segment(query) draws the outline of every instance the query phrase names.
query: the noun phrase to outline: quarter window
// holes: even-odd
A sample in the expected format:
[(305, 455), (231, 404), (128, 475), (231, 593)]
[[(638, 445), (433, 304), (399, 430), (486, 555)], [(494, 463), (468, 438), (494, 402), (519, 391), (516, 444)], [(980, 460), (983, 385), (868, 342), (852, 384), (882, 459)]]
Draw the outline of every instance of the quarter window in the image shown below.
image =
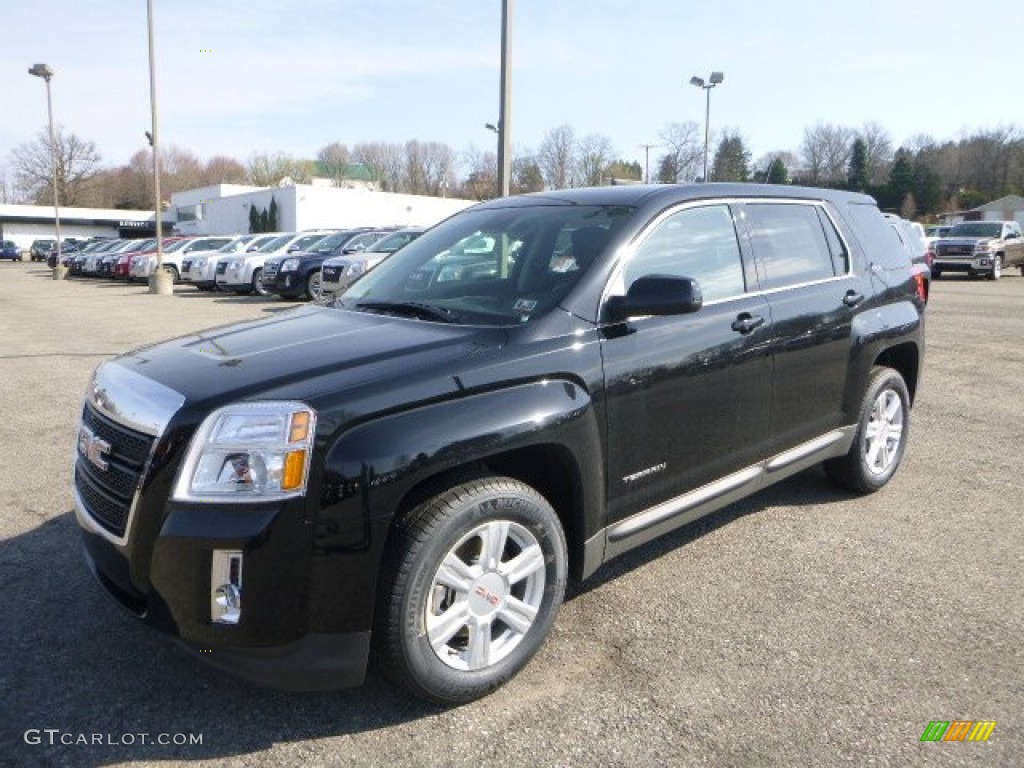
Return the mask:
[(831, 252), (815, 206), (802, 204), (750, 203), (746, 209), (755, 255), (759, 259), (762, 288), (771, 289), (834, 277), (836, 273)]
[(642, 243), (623, 269), (624, 291), (638, 278), (652, 274), (694, 278), (699, 282), (705, 302), (743, 294), (745, 286), (741, 256), (732, 215), (727, 205), (709, 205), (682, 210), (661, 221)]

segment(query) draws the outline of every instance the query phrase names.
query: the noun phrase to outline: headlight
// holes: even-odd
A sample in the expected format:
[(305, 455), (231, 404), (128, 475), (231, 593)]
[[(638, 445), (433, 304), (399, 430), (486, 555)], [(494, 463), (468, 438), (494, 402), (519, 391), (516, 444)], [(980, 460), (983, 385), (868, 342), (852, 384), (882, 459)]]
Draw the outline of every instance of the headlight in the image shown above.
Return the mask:
[(315, 411), (301, 402), (285, 401), (239, 403), (219, 409), (208, 416), (193, 437), (175, 485), (174, 499), (181, 501), (236, 501), (275, 500), (300, 496), (305, 493), (315, 429)]
[(356, 262), (351, 264), (345, 274), (352, 275), (357, 275), (362, 274), (364, 265), (360, 262)]
[(292, 271), (296, 270), (299, 264), (299, 259), (295, 258), (290, 258), (285, 260), (282, 264), (280, 268), (281, 271)]

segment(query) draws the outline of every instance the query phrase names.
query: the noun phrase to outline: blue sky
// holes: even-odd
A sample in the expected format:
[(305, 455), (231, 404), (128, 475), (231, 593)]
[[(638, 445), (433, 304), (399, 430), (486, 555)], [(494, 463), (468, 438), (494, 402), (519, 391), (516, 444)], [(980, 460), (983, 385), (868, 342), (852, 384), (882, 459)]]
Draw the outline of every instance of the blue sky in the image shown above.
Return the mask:
[[(516, 0), (513, 33), (513, 143), (523, 151), (535, 148), (549, 129), (567, 122), (579, 135), (606, 134), (624, 159), (643, 161), (642, 143), (658, 143), (658, 131), (670, 122), (695, 120), (703, 128), (704, 94), (687, 83), (691, 76), (722, 70), (726, 81), (711, 94), (711, 129), (739, 130), (754, 155), (799, 147), (805, 128), (821, 120), (856, 128), (871, 120), (885, 126), (896, 145), (918, 133), (954, 140), (964, 132), (1024, 122), (1021, 54), (1024, 8), (1019, 1), (863, 0), (841, 3), (818, 0), (633, 0)], [(495, 138), (483, 125), (497, 120), (498, 102), (500, 0), (154, 0), (161, 141), (194, 151), (202, 160), (223, 153), (243, 161), (254, 151), (281, 151), (307, 158), (328, 142), (429, 140), (446, 142), (457, 150), (494, 148)], [(25, 72), (35, 62), (53, 66), (55, 121), (97, 144), (105, 164), (120, 164), (144, 146), (150, 119), (145, 0), (37, 0), (4, 3), (0, 56), (0, 169), (14, 146), (29, 140), (47, 123), (43, 83)]]

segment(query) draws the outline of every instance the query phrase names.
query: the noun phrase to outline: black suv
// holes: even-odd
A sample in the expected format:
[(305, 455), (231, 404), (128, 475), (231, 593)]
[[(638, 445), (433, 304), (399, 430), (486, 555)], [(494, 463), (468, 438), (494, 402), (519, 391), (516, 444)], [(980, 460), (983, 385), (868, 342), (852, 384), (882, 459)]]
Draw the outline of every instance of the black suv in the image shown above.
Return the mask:
[(336, 302), (170, 341), (105, 362), (96, 370), (83, 405), (73, 488), (88, 561), (106, 590), (138, 618), (179, 638), (197, 657), (247, 678), (287, 688), (325, 688), (361, 683), (371, 651), (385, 674), (419, 696), (450, 704), (486, 695), (521, 669), (549, 635), (569, 576), (585, 578), (615, 556), (820, 462), (842, 486), (864, 494), (884, 487), (903, 459), (924, 350), (925, 267), (914, 267), (871, 198), (853, 193), (794, 187), (707, 184), (577, 189), (495, 200), (467, 209), (433, 228), (357, 281)]
[(336, 232), (320, 240), (308, 251), (293, 252), (286, 255), (267, 260), (264, 265), (263, 282), (268, 291), (286, 298), (297, 299), (301, 298), (314, 299), (320, 295), (321, 274), (323, 262), (332, 257), (365, 250), (395, 229), (356, 228)]

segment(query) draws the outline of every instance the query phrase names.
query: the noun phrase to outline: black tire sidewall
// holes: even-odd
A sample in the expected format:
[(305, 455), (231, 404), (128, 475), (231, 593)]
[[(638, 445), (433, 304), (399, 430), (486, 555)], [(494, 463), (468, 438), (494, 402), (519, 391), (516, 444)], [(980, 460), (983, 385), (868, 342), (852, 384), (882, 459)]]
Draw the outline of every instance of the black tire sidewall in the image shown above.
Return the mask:
[[(427, 698), (444, 703), (462, 703), (481, 697), (500, 686), (524, 667), (540, 648), (551, 631), (563, 598), (567, 574), (567, 558), (564, 534), (556, 515), (544, 499), (530, 489), (513, 481), (504, 480), (469, 484), (470, 494), (442, 513), (437, 533), (410, 550), (411, 564), (404, 588), (398, 602), (400, 637), (395, 638), (408, 678), (406, 685)], [(438, 658), (428, 640), (423, 622), (427, 597), (440, 562), (462, 537), (480, 525), (495, 520), (505, 520), (517, 523), (530, 531), (544, 551), (546, 564), (544, 594), (536, 620), (519, 644), (501, 661), (484, 670), (464, 671), (451, 668)]]
[[(862, 404), (859, 424), (853, 448), (856, 452), (855, 482), (867, 491), (877, 490), (885, 486), (902, 463), (910, 433), (910, 407), (909, 394), (903, 378), (896, 370), (889, 368), (875, 368)], [(896, 457), (882, 474), (875, 474), (868, 467), (864, 452), (864, 437), (874, 404), (880, 395), (887, 390), (893, 391), (900, 398), (903, 414), (903, 426)]]

